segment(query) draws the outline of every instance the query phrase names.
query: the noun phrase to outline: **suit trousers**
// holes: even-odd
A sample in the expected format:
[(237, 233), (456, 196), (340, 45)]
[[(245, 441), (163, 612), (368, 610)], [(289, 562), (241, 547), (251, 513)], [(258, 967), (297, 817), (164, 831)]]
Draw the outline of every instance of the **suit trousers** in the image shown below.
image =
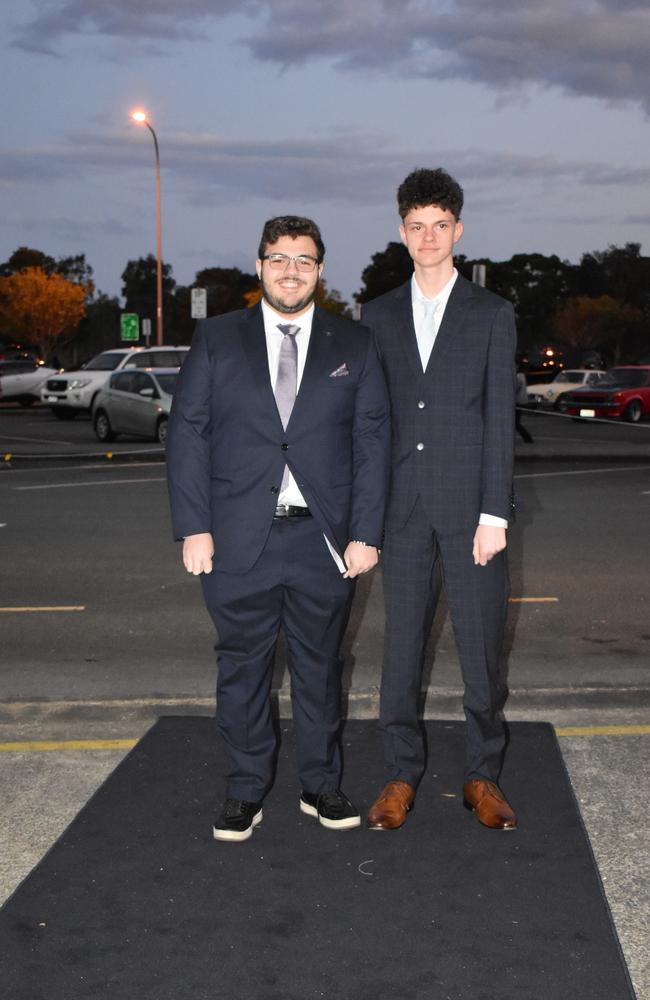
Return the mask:
[(277, 747), (270, 702), (276, 642), (281, 628), (285, 635), (299, 773), (302, 790), (316, 794), (339, 786), (341, 765), (339, 748), (341, 667), (339, 648), (347, 625), (354, 588), (353, 581), (343, 578), (331, 557), (321, 530), (314, 518), (274, 519), (265, 547), (253, 568), (242, 574), (219, 572), (217, 551), (213, 571), (202, 579), (205, 602), (217, 630), (217, 724), (230, 762), (226, 796), (256, 802), (262, 800), (273, 784)]
[(497, 555), (485, 566), (474, 566), (472, 551), (474, 532), (446, 533), (433, 528), (419, 498), (405, 526), (397, 530), (386, 529), (382, 558), (386, 618), (379, 726), (391, 780), (402, 780), (416, 786), (425, 770), (425, 744), (418, 716), (424, 654), (442, 581), (445, 589), (464, 682), (463, 704), (466, 720), (465, 780), (480, 778), (496, 781), (501, 767), (506, 738), (502, 712), (507, 694), (501, 659), (501, 653), (509, 592), (509, 575), (505, 550)]

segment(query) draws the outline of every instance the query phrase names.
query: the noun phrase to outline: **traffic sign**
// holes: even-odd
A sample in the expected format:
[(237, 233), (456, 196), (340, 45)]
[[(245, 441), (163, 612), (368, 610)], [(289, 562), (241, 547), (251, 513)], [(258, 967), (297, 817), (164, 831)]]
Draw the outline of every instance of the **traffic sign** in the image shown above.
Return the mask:
[(207, 316), (207, 290), (204, 288), (191, 288), (191, 317), (197, 319), (205, 319)]
[(139, 318), (138, 314), (128, 313), (122, 313), (120, 318), (121, 336), (121, 341), (138, 341), (140, 336), (139, 325)]

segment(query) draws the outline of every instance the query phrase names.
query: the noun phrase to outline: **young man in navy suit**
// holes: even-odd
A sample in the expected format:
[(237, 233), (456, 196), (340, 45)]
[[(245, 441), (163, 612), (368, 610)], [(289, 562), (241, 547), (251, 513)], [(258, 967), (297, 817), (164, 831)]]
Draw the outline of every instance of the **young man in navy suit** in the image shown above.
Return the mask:
[(284, 629), (292, 692), (293, 716), (301, 790), (299, 808), (328, 828), (339, 830), (360, 826), (360, 814), (340, 789), (339, 711), (341, 667), (339, 649), (348, 619), (355, 577), (375, 567), (382, 533), (389, 467), (390, 435), (387, 390), (370, 331), (314, 305), (325, 250), (318, 227), (309, 219), (284, 215), (264, 225), (256, 266), (263, 300), (254, 307), (199, 322), (176, 388), (167, 439), (167, 466), (175, 538), (183, 540), (183, 561), (188, 572), (201, 577), (205, 601), (218, 633), (217, 721), (230, 764), (224, 805), (213, 826), (216, 840), (245, 841), (262, 818), (262, 803), (273, 782), (276, 747), (270, 705), (274, 652), (279, 630)]
[(406, 284), (363, 306), (363, 322), (373, 330), (389, 389), (393, 430), (391, 483), (382, 556), (386, 621), (380, 716), (380, 728), (390, 779), (371, 808), (368, 819), (371, 829), (394, 829), (403, 825), (425, 767), (425, 752), (418, 717), (423, 658), (442, 576), (463, 674), (467, 743), (463, 799), (485, 826), (506, 831), (517, 827), (516, 815), (497, 784), (505, 745), (502, 709), (506, 690), (500, 675), (500, 659), (509, 588), (505, 548), (512, 493), (515, 399), (515, 325), (512, 304), (462, 278), (454, 268), (453, 249), (462, 234), (463, 189), (444, 170), (419, 169), (410, 174), (398, 189), (401, 237), (414, 263), (413, 277)]

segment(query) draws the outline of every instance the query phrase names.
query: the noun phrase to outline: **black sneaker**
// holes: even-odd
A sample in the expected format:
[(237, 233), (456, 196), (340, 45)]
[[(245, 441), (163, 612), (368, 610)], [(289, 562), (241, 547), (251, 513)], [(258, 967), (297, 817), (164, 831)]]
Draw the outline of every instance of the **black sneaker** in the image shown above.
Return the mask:
[(213, 828), (213, 835), (215, 839), (223, 841), (243, 841), (249, 838), (252, 834), (254, 827), (260, 823), (263, 817), (261, 802), (250, 802), (236, 799), (228, 798), (220, 815), (215, 821)]
[(301, 792), (300, 809), (305, 814), (318, 818), (320, 824), (329, 829), (350, 829), (360, 826), (361, 820), (359, 812), (340, 789), (334, 789), (317, 795)]

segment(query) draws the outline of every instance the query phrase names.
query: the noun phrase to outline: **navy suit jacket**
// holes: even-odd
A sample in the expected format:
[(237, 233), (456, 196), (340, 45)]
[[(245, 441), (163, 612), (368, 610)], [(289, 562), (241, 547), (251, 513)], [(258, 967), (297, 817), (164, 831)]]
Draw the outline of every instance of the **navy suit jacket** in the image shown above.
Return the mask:
[[(194, 533), (211, 532), (214, 540), (216, 565), (225, 572), (243, 573), (252, 567), (261, 553), (271, 527), (286, 462), (310, 509), (335, 549), (342, 553), (351, 539), (377, 546), (381, 543), (389, 474), (390, 444), (389, 406), (385, 381), (370, 331), (356, 323), (315, 308), (308, 352), (298, 395), (286, 430), (282, 426), (271, 385), (262, 311), (260, 305), (198, 322), (175, 392), (167, 436), (167, 467), (174, 535), (178, 539)], [(348, 374), (331, 375), (339, 369)]]
[(372, 329), (389, 388), (393, 433), (390, 492), (386, 524), (397, 529), (405, 523), (419, 495), (434, 528), (450, 532), (475, 530), (481, 512), (509, 519), (512, 515), (515, 390), (514, 352), (517, 339), (512, 304), (459, 275), (451, 292), (427, 367), (423, 374), (413, 321), (411, 281), (363, 306), (363, 323)]

